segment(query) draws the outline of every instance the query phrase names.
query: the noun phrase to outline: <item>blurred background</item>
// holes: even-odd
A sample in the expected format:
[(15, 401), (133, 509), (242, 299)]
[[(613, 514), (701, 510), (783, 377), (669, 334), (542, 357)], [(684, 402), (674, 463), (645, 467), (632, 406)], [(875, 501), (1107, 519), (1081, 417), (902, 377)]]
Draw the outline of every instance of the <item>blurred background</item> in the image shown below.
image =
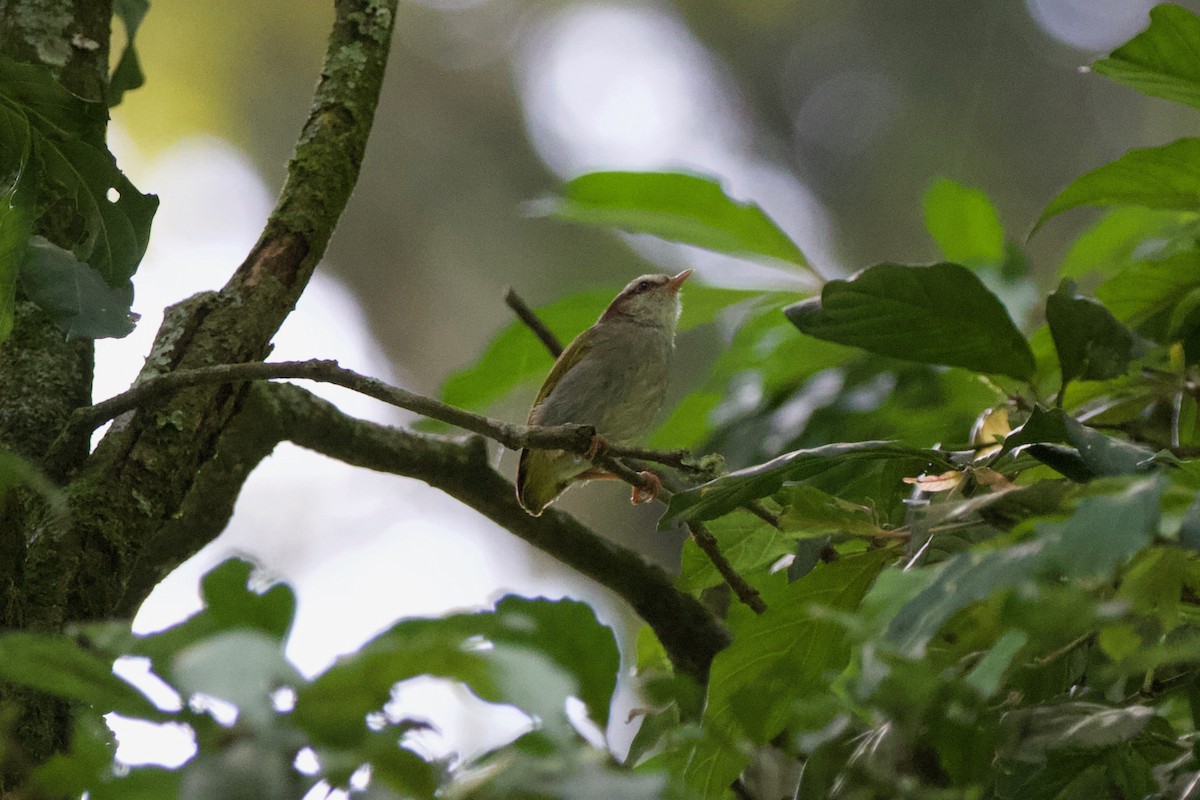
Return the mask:
[[(275, 358), (325, 357), (427, 394), (476, 357), (493, 334), (511, 321), (501, 293), (510, 284), (536, 306), (588, 287), (618, 288), (639, 273), (696, 266), (700, 280), (734, 286), (807, 287), (797, 275), (526, 215), (527, 204), (580, 173), (596, 169), (686, 169), (718, 177), (733, 196), (760, 203), (827, 276), (848, 273), (880, 261), (922, 262), (938, 255), (922, 224), (921, 198), (932, 181), (944, 175), (990, 194), (1012, 239), (1022, 242), (1044, 205), (1072, 178), (1133, 148), (1197, 133), (1195, 112), (1146, 97), (1080, 69), (1146, 27), (1152, 3), (1142, 0), (684, 0), (672, 2), (551, 2), (547, 0), (402, 0), (391, 61), (361, 178), (317, 280), (279, 336)], [(114, 110), (113, 150), (137, 186), (162, 198), (148, 257), (135, 279), (140, 329), (127, 340), (99, 343), (98, 398), (125, 388), (141, 363), (165, 305), (224, 282), (248, 250), (269, 211), (320, 69), (333, 4), (321, 1), (154, 0), (136, 41), (148, 82)], [(396, 618), (485, 605), (503, 592), (584, 596), (618, 627), (632, 622), (625, 609), (504, 533), (421, 484), (359, 471), (283, 446), (248, 482), (230, 531), (160, 587), (137, 620), (142, 631), (169, 625), (197, 607), (196, 576), (232, 551), (249, 553), (300, 591), (300, 613), (290, 652), (302, 670), (316, 672)], [(653, 531), (654, 509), (628, 509), (619, 486), (590, 485), (566, 498), (598, 531), (639, 549), (671, 568), (679, 539)], [(433, 716), (444, 734), (428, 744), (440, 753), (480, 747), (496, 734), (473, 725), (469, 701), (444, 686), (420, 685), (401, 693), (407, 713)], [(1034, 275), (1052, 276), (1066, 242), (1089, 217), (1083, 211), (1053, 222), (1028, 246)], [(368, 400), (321, 388), (351, 413), (398, 424), (407, 419)], [(702, 363), (719, 338), (701, 332), (681, 338), (681, 372)], [(536, 387), (493, 413), (520, 422)], [(129, 759), (171, 759), (126, 749)]]

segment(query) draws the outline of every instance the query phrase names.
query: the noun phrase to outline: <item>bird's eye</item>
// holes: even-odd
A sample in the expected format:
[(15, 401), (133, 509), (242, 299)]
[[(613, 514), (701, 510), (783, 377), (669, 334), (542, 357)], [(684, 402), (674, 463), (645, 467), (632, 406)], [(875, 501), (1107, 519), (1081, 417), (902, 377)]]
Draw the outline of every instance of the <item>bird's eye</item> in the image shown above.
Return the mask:
[(637, 294), (643, 293), (649, 290), (653, 287), (653, 283), (649, 280), (645, 280), (638, 283), (634, 290)]

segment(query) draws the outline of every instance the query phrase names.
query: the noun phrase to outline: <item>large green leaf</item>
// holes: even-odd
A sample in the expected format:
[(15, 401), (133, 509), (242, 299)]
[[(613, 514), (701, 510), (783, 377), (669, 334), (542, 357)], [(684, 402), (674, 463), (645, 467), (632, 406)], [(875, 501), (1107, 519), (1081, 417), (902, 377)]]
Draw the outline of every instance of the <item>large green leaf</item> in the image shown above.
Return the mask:
[(1099, 60), (1091, 66), (1094, 71), (1149, 95), (1160, 97), (1200, 108), (1200, 60), (1195, 56), (1200, 49), (1200, 17), (1177, 5), (1161, 4), (1151, 10), (1149, 28), (1111, 53), (1109, 57)]
[(1065, 578), (1092, 581), (1108, 580), (1116, 567), (1146, 545), (1156, 533), (1162, 482), (1153, 478), (1137, 481), (1121, 492), (1082, 499), (1072, 516), (1063, 521), (1038, 523), (1033, 539), (1013, 546), (958, 555), (938, 566), (932, 583), (900, 608), (888, 626), (886, 637), (908, 657), (921, 658), (930, 639), (953, 614), (997, 591), (1019, 587), (1040, 576), (1053, 582)]
[(1139, 260), (1166, 258), (1181, 248), (1191, 248), (1195, 243), (1197, 217), (1196, 213), (1150, 209), (1134, 206), (1112, 208), (1074, 239), (1059, 267), (1058, 278), (1082, 279), (1092, 273), (1109, 278), (1119, 269)]
[(793, 701), (814, 692), (826, 690), (831, 675), (844, 667), (850, 654), (844, 629), (831, 619), (814, 617), (816, 607), (853, 611), (884, 564), (894, 556), (889, 551), (876, 551), (843, 558), (831, 564), (820, 565), (803, 578), (768, 596), (768, 610), (760, 616), (750, 618), (736, 628), (733, 643), (715, 657), (711, 671), (703, 724), (724, 738), (701, 741), (695, 748), (684, 775), (690, 788), (704, 798), (724, 798), (730, 784), (746, 766), (750, 755), (736, 744), (740, 738), (760, 744), (769, 741), (782, 730)]
[(1096, 296), (1117, 318), (1135, 326), (1171, 307), (1190, 291), (1200, 287), (1200, 250), (1187, 250), (1170, 256), (1162, 260), (1134, 262), (1097, 287)]
[(580, 176), (565, 184), (562, 198), (550, 198), (535, 207), (542, 213), (570, 221), (618, 228), (630, 232), (643, 233), (720, 252), (744, 256), (763, 256), (805, 267), (809, 264), (798, 247), (755, 203), (731, 200), (716, 180), (684, 173), (598, 172)]
[(26, 296), (49, 314), (69, 338), (122, 338), (133, 331), (136, 322), (131, 310), (133, 287), (129, 281), (117, 288), (110, 286), (97, 271), (76, 259), (73, 254), (54, 245), (42, 238), (35, 236), (30, 243), (21, 272), (21, 284)]
[(1075, 379), (1092, 380), (1107, 380), (1125, 374), (1131, 362), (1145, 351), (1142, 342), (1106, 308), (1099, 301), (1079, 294), (1071, 280), (1064, 280), (1062, 284), (1047, 300), (1046, 315), (1060, 363), (1063, 384)]
[(1113, 206), (1134, 205), (1148, 208), (1193, 211), (1200, 207), (1200, 138), (1184, 138), (1163, 146), (1131, 150), (1116, 160), (1085, 173), (1070, 184), (1046, 207), (1030, 235), (1034, 234), (1049, 219), (1065, 211), (1083, 206)]
[(1092, 476), (1114, 476), (1135, 474), (1149, 469), (1153, 451), (1125, 440), (1109, 436), (1083, 424), (1061, 410), (1036, 407), (1026, 422), (1005, 439), (1001, 455), (1008, 453), (1018, 447), (1037, 444), (1068, 444), (1077, 452), (1081, 463)]
[(319, 742), (335, 745), (353, 744), (368, 735), (364, 716), (383, 707), (394, 684), (423, 674), (458, 680), (487, 702), (515, 704), (552, 726), (557, 722), (549, 716), (562, 714), (567, 691), (579, 697), (602, 727), (606, 723), (620, 661), (612, 630), (598, 622), (589, 606), (572, 600), (527, 599), (511, 596), (502, 599), (493, 611), (400, 622), (353, 654), (345, 657), (299, 692), (293, 718)]
[(32, 688), (66, 699), (85, 702), (102, 712), (114, 711), (129, 716), (153, 719), (162, 717), (155, 706), (143, 695), (112, 672), (112, 660), (88, 651), (71, 639), (61, 635), (14, 631), (0, 634), (0, 680)]
[(940, 178), (931, 185), (924, 197), (925, 226), (937, 244), (945, 260), (970, 266), (998, 266), (1006, 258), (1006, 244), (1005, 233), (996, 210), (985, 192), (958, 183), (946, 178)]
[[(483, 411), (518, 387), (542, 380), (550, 370), (554, 360), (545, 346), (522, 322), (514, 321), (502, 330), (488, 345), (483, 354), (473, 365), (451, 375), (442, 387), (441, 397), (446, 403), (470, 410)], [(564, 346), (573, 337), (593, 323), (617, 293), (619, 287), (605, 290), (591, 290), (570, 296), (538, 309), (537, 314), (545, 325), (559, 336)], [(737, 303), (759, 296), (759, 292), (712, 287), (688, 281), (683, 290), (683, 310), (678, 328), (683, 331), (711, 322), (721, 310)]]
[(858, 347), (877, 354), (925, 363), (958, 366), (980, 372), (1006, 375), (1023, 380), (1033, 376), (1035, 363), (1029, 346), (1000, 302), (968, 268), (947, 262), (926, 267), (884, 263), (870, 267), (850, 279), (827, 282), (820, 297), (785, 308), (785, 315), (804, 333), (825, 340)]
[(158, 205), (157, 197), (141, 194), (116, 166), (115, 160), (101, 139), (106, 112), (103, 104), (86, 101), (74, 95), (57, 83), (49, 70), (0, 58), (0, 105), (26, 118), (31, 129), (32, 156), (40, 165), (44, 194), (52, 192), (57, 201), (55, 214), (72, 211), (82, 219), (83, 230), (71, 247), (77, 258), (95, 268), (112, 287), (121, 287), (134, 273), (148, 243), (151, 222)]
[(126, 42), (109, 82), (108, 93), (109, 106), (113, 107), (120, 103), (125, 92), (138, 88), (145, 83), (134, 42), (137, 31), (149, 8), (149, 0), (113, 0), (113, 14), (122, 21), (126, 35)]
[(945, 470), (952, 466), (945, 452), (921, 449), (884, 441), (833, 444), (790, 452), (762, 464), (736, 471), (704, 484), (673, 495), (658, 527), (663, 530), (678, 519), (712, 519), (723, 515), (749, 501), (773, 494), (779, 490), (785, 481), (803, 481), (856, 461), (902, 460), (911, 461), (915, 474), (926, 468)]

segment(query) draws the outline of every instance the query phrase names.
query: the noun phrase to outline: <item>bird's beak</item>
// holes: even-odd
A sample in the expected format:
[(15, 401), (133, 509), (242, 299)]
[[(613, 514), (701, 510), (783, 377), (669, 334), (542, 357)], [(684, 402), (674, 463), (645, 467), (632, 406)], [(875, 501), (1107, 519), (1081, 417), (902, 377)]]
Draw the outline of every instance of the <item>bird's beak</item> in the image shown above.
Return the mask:
[(667, 284), (671, 291), (676, 292), (679, 290), (683, 282), (693, 273), (693, 269), (685, 269), (670, 279)]

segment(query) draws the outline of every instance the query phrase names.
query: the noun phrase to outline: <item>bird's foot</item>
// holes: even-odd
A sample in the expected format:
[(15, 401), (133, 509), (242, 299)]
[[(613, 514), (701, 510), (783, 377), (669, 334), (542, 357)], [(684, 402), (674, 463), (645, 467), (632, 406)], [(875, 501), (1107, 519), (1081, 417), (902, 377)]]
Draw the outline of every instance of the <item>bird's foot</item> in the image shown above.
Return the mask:
[(594, 435), (588, 448), (584, 454), (584, 458), (590, 461), (594, 461), (597, 457), (609, 449), (609, 443), (602, 437), (598, 435)]
[(636, 505), (652, 501), (657, 498), (662, 489), (662, 481), (655, 473), (648, 471), (640, 471), (639, 476), (643, 482), (643, 486), (635, 486), (632, 490), (631, 502)]

